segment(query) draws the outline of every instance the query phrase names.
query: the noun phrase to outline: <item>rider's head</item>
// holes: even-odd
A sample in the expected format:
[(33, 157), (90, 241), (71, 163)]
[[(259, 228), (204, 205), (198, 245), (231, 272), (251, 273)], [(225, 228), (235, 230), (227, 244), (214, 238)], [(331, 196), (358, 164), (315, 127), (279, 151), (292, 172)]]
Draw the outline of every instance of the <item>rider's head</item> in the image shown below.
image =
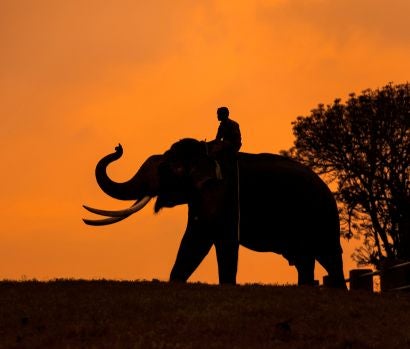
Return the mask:
[(221, 107), (217, 109), (217, 117), (219, 121), (222, 121), (228, 119), (229, 115), (229, 109), (226, 107)]

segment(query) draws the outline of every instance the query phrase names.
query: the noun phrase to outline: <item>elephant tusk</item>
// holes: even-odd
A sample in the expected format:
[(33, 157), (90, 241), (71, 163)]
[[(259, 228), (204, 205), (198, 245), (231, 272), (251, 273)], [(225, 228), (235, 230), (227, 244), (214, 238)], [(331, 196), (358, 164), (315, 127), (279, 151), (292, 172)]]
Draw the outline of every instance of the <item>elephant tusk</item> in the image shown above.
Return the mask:
[(151, 198), (150, 196), (145, 196), (144, 198), (139, 201), (137, 201), (130, 207), (126, 209), (114, 211), (97, 209), (84, 205), (83, 206), (85, 209), (93, 213), (98, 214), (103, 216), (124, 218), (140, 210), (145, 206), (147, 205)]
[(103, 219), (97, 220), (83, 219), (84, 223), (88, 225), (95, 226), (100, 226), (112, 224), (120, 221), (128, 217), (129, 216), (124, 216), (122, 217), (114, 217)]

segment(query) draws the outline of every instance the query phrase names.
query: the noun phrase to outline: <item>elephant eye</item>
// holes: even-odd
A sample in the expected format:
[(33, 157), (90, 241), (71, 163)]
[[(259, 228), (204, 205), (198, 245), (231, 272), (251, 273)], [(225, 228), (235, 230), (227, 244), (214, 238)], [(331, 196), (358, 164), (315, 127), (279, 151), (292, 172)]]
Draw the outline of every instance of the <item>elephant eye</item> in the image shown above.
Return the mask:
[(175, 161), (166, 162), (162, 163), (159, 169), (159, 171), (160, 175), (169, 179), (173, 177), (181, 177), (186, 175), (186, 168), (182, 162), (181, 161), (177, 161), (173, 160)]
[(175, 174), (179, 176), (181, 176), (185, 174), (185, 168), (181, 165), (182, 166), (177, 166), (175, 169)]

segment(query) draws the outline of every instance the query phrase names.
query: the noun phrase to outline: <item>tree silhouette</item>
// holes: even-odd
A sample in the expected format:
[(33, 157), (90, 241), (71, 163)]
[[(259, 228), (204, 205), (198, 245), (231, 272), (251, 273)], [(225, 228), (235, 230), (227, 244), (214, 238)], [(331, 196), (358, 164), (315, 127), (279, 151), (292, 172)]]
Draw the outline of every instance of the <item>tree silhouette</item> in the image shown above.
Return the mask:
[(319, 104), (308, 117), (299, 117), (292, 124), (296, 139), (293, 147), (286, 153), (312, 167), (328, 181), (337, 184), (335, 194), (339, 204), (342, 232), (345, 238), (355, 237), (362, 239), (363, 243), (353, 254), (353, 259), (360, 265), (372, 264), (377, 267), (385, 260), (410, 260), (410, 101), (410, 83), (395, 85), (391, 83), (380, 89), (363, 91), (358, 97), (352, 93), (344, 104), (340, 99), (336, 99), (332, 105)]

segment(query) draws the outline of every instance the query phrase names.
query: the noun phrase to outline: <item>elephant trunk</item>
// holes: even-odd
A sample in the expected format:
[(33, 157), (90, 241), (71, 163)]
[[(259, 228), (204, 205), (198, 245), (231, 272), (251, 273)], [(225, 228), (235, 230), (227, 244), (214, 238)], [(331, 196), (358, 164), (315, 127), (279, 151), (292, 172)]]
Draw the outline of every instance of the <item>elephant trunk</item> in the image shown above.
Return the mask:
[(157, 168), (161, 159), (159, 155), (155, 155), (148, 158), (135, 175), (128, 181), (120, 183), (114, 181), (108, 176), (107, 171), (108, 165), (117, 160), (122, 156), (123, 152), (122, 146), (120, 144), (115, 148), (115, 152), (104, 157), (97, 163), (95, 173), (97, 182), (101, 189), (108, 195), (116, 199), (123, 200), (139, 200), (146, 196), (152, 197), (157, 195), (159, 184), (157, 172)]

